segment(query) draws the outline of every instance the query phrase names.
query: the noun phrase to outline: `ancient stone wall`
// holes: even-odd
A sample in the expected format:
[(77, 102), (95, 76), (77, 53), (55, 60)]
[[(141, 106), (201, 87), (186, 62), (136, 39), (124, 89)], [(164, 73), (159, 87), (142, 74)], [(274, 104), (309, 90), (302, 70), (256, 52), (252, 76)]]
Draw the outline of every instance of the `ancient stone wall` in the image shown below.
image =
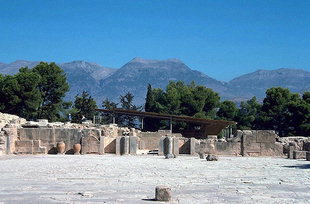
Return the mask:
[(243, 156), (284, 156), (283, 149), (283, 145), (280, 143), (276, 142), (276, 138), (279, 136), (274, 132), (276, 131), (266, 130), (247, 130), (242, 132), (241, 152)]

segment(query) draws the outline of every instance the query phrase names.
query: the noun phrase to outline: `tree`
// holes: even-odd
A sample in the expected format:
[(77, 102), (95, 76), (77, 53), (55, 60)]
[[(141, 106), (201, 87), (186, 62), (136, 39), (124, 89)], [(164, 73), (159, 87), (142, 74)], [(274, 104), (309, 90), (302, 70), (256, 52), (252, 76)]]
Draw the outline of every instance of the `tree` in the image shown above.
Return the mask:
[(39, 75), (33, 72), (27, 68), (21, 68), (17, 74), (13, 76), (9, 76), (1, 77), (0, 75), (0, 96), (1, 94), (0, 103), (0, 110), (7, 113), (17, 115), (25, 118), (29, 120), (36, 118), (36, 112), (41, 100), (41, 96), (39, 90), (36, 89), (40, 80), (41, 79)]
[[(102, 102), (102, 107), (105, 109), (112, 110), (117, 108), (118, 105), (119, 104), (111, 101), (107, 98)], [(112, 123), (113, 117), (111, 114), (107, 113), (101, 113), (101, 116), (103, 116), (102, 120), (101, 118), (100, 120), (104, 123)], [(117, 120), (114, 122), (118, 123), (117, 118), (114, 118)]]
[(38, 109), (37, 118), (45, 118), (51, 120), (49, 121), (54, 121), (60, 118), (60, 112), (63, 106), (63, 99), (66, 93), (69, 89), (69, 86), (66, 80), (66, 76), (63, 70), (54, 63), (49, 64), (44, 62), (40, 62), (37, 66), (33, 68), (34, 72), (40, 75), (41, 79), (37, 87), (41, 94), (41, 101), (40, 105)]
[[(210, 89), (203, 86), (198, 86), (193, 82), (188, 85), (181, 81), (175, 82), (171, 80), (167, 86), (165, 91), (161, 89), (153, 89), (149, 84), (148, 88), (145, 107), (145, 110), (149, 112), (163, 113), (177, 115), (183, 115), (190, 116), (198, 118), (216, 118), (216, 111), (220, 103), (220, 98), (217, 93), (214, 92)], [(154, 119), (145, 119), (145, 125), (146, 129), (153, 131), (160, 128), (158, 127), (159, 122)], [(176, 129), (180, 128), (185, 128), (185, 123), (178, 122), (173, 124)], [(163, 122), (160, 126), (164, 128), (168, 125)]]
[(76, 113), (75, 113), (72, 115), (73, 121), (77, 122), (81, 122), (82, 116), (83, 116), (88, 119), (92, 119), (94, 117), (95, 113), (95, 109), (97, 108), (96, 101), (85, 91), (84, 90), (81, 96), (77, 95), (76, 95), (74, 103), (74, 108), (76, 109)]
[[(120, 96), (120, 104), (122, 109), (127, 110), (140, 111), (142, 110), (142, 106), (137, 106), (133, 104), (134, 95), (129, 92), (124, 95)], [(135, 127), (136, 126), (136, 122), (135, 121), (137, 118), (133, 116), (129, 116), (125, 115), (121, 117), (120, 116), (120, 121), (123, 126), (131, 127)]]
[(220, 119), (232, 121), (234, 120), (237, 114), (238, 109), (237, 108), (235, 103), (231, 101), (226, 100), (222, 102), (218, 111), (217, 114), (219, 118)]
[(243, 130), (248, 129), (256, 129), (256, 118), (258, 117), (260, 109), (261, 109), (261, 104), (259, 104), (255, 96), (253, 98), (245, 102), (243, 101), (242, 101), (235, 120), (237, 123), (238, 130), (239, 129)]
[(152, 87), (149, 83), (148, 85), (146, 99), (144, 100), (146, 100), (145, 104), (145, 108), (144, 108), (146, 112), (151, 112), (153, 110), (155, 103), (154, 94), (152, 88)]
[(289, 102), (288, 107), (289, 115), (288, 120), (289, 120), (288, 124), (289, 128), (289, 134), (309, 136), (310, 134), (310, 103), (309, 92), (305, 92), (302, 98), (298, 99), (299, 100)]
[(274, 87), (267, 90), (265, 99), (264, 99), (260, 114), (259, 115), (259, 126), (263, 129), (273, 129), (278, 132), (280, 136), (285, 136), (290, 132), (289, 121), (289, 113), (288, 106), (290, 102), (295, 102), (299, 99), (299, 95), (291, 93), (288, 89), (280, 87)]

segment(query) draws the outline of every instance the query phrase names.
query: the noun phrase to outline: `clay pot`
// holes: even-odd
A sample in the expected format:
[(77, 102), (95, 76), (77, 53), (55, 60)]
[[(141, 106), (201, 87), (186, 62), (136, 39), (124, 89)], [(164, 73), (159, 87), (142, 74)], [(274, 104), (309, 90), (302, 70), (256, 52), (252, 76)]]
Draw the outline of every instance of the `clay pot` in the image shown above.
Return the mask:
[(81, 144), (74, 144), (73, 147), (74, 155), (79, 155), (81, 150)]
[(58, 154), (64, 154), (65, 152), (65, 143), (63, 142), (58, 142), (57, 144), (57, 148)]

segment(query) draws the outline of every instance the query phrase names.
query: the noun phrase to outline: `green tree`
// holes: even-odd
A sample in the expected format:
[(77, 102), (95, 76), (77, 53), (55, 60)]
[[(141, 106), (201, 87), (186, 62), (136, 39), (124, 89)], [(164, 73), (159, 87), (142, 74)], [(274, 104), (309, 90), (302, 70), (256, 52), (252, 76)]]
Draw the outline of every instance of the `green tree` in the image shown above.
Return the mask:
[(258, 102), (255, 96), (253, 98), (245, 102), (243, 101), (242, 101), (235, 120), (237, 123), (238, 130), (239, 129), (243, 130), (250, 129), (256, 129), (256, 118), (258, 118), (259, 112), (261, 108), (262, 105), (259, 103)]
[(74, 107), (76, 110), (74, 114), (72, 116), (73, 121), (77, 122), (81, 122), (83, 116), (88, 119), (93, 119), (94, 116), (96, 112), (95, 109), (97, 108), (96, 101), (85, 91), (84, 90), (81, 96), (77, 95), (75, 98), (74, 105)]
[(41, 79), (39, 75), (33, 72), (27, 68), (21, 68), (17, 74), (13, 76), (0, 77), (0, 96), (1, 94), (0, 103), (0, 110), (7, 113), (17, 115), (25, 118), (29, 120), (35, 119), (37, 110), (41, 100), (41, 96), (39, 90), (36, 89), (40, 80)]
[(221, 119), (232, 121), (234, 120), (237, 114), (238, 110), (235, 103), (231, 101), (226, 100), (222, 102), (218, 111), (217, 114), (220, 120)]
[(41, 61), (38, 65), (33, 68), (34, 72), (40, 75), (41, 79), (37, 87), (41, 94), (42, 99), (40, 105), (38, 109), (37, 118), (45, 118), (51, 120), (49, 121), (54, 121), (60, 118), (60, 112), (63, 106), (63, 99), (66, 93), (69, 89), (69, 86), (67, 82), (66, 76), (63, 70), (54, 63), (49, 64)]
[(288, 117), (289, 122), (288, 123), (289, 130), (289, 134), (309, 136), (310, 134), (310, 109), (309, 92), (304, 92), (303, 97), (295, 101), (291, 101), (288, 105), (289, 116)]
[[(125, 110), (140, 111), (142, 110), (142, 106), (137, 106), (133, 104), (134, 95), (129, 92), (124, 95), (120, 96), (120, 102), (121, 108)], [(137, 117), (125, 115), (124, 115), (120, 117), (120, 121), (123, 126), (130, 127), (136, 127), (136, 123)]]
[(288, 89), (280, 87), (274, 87), (266, 90), (266, 96), (263, 103), (259, 117), (259, 126), (263, 129), (273, 129), (278, 132), (280, 136), (286, 136), (290, 131), (289, 122), (289, 118), (290, 114), (288, 108), (289, 103), (298, 101), (300, 95), (291, 93)]

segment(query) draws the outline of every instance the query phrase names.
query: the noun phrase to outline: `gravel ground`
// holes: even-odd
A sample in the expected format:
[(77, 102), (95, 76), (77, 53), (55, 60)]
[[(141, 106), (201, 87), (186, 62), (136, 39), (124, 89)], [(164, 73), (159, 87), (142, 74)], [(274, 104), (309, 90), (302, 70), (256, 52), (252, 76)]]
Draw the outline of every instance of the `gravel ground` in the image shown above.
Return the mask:
[(165, 159), (159, 156), (126, 156), (104, 155), (45, 155), (41, 156), (0, 156), (0, 203), (127, 203), (161, 203), (153, 201), (156, 186), (161, 185), (171, 187), (173, 199), (172, 203), (269, 203), (310, 203), (310, 162), (303, 160), (292, 160), (281, 158), (219, 157), (219, 161), (210, 162), (189, 156), (180, 156), (174, 159)]

